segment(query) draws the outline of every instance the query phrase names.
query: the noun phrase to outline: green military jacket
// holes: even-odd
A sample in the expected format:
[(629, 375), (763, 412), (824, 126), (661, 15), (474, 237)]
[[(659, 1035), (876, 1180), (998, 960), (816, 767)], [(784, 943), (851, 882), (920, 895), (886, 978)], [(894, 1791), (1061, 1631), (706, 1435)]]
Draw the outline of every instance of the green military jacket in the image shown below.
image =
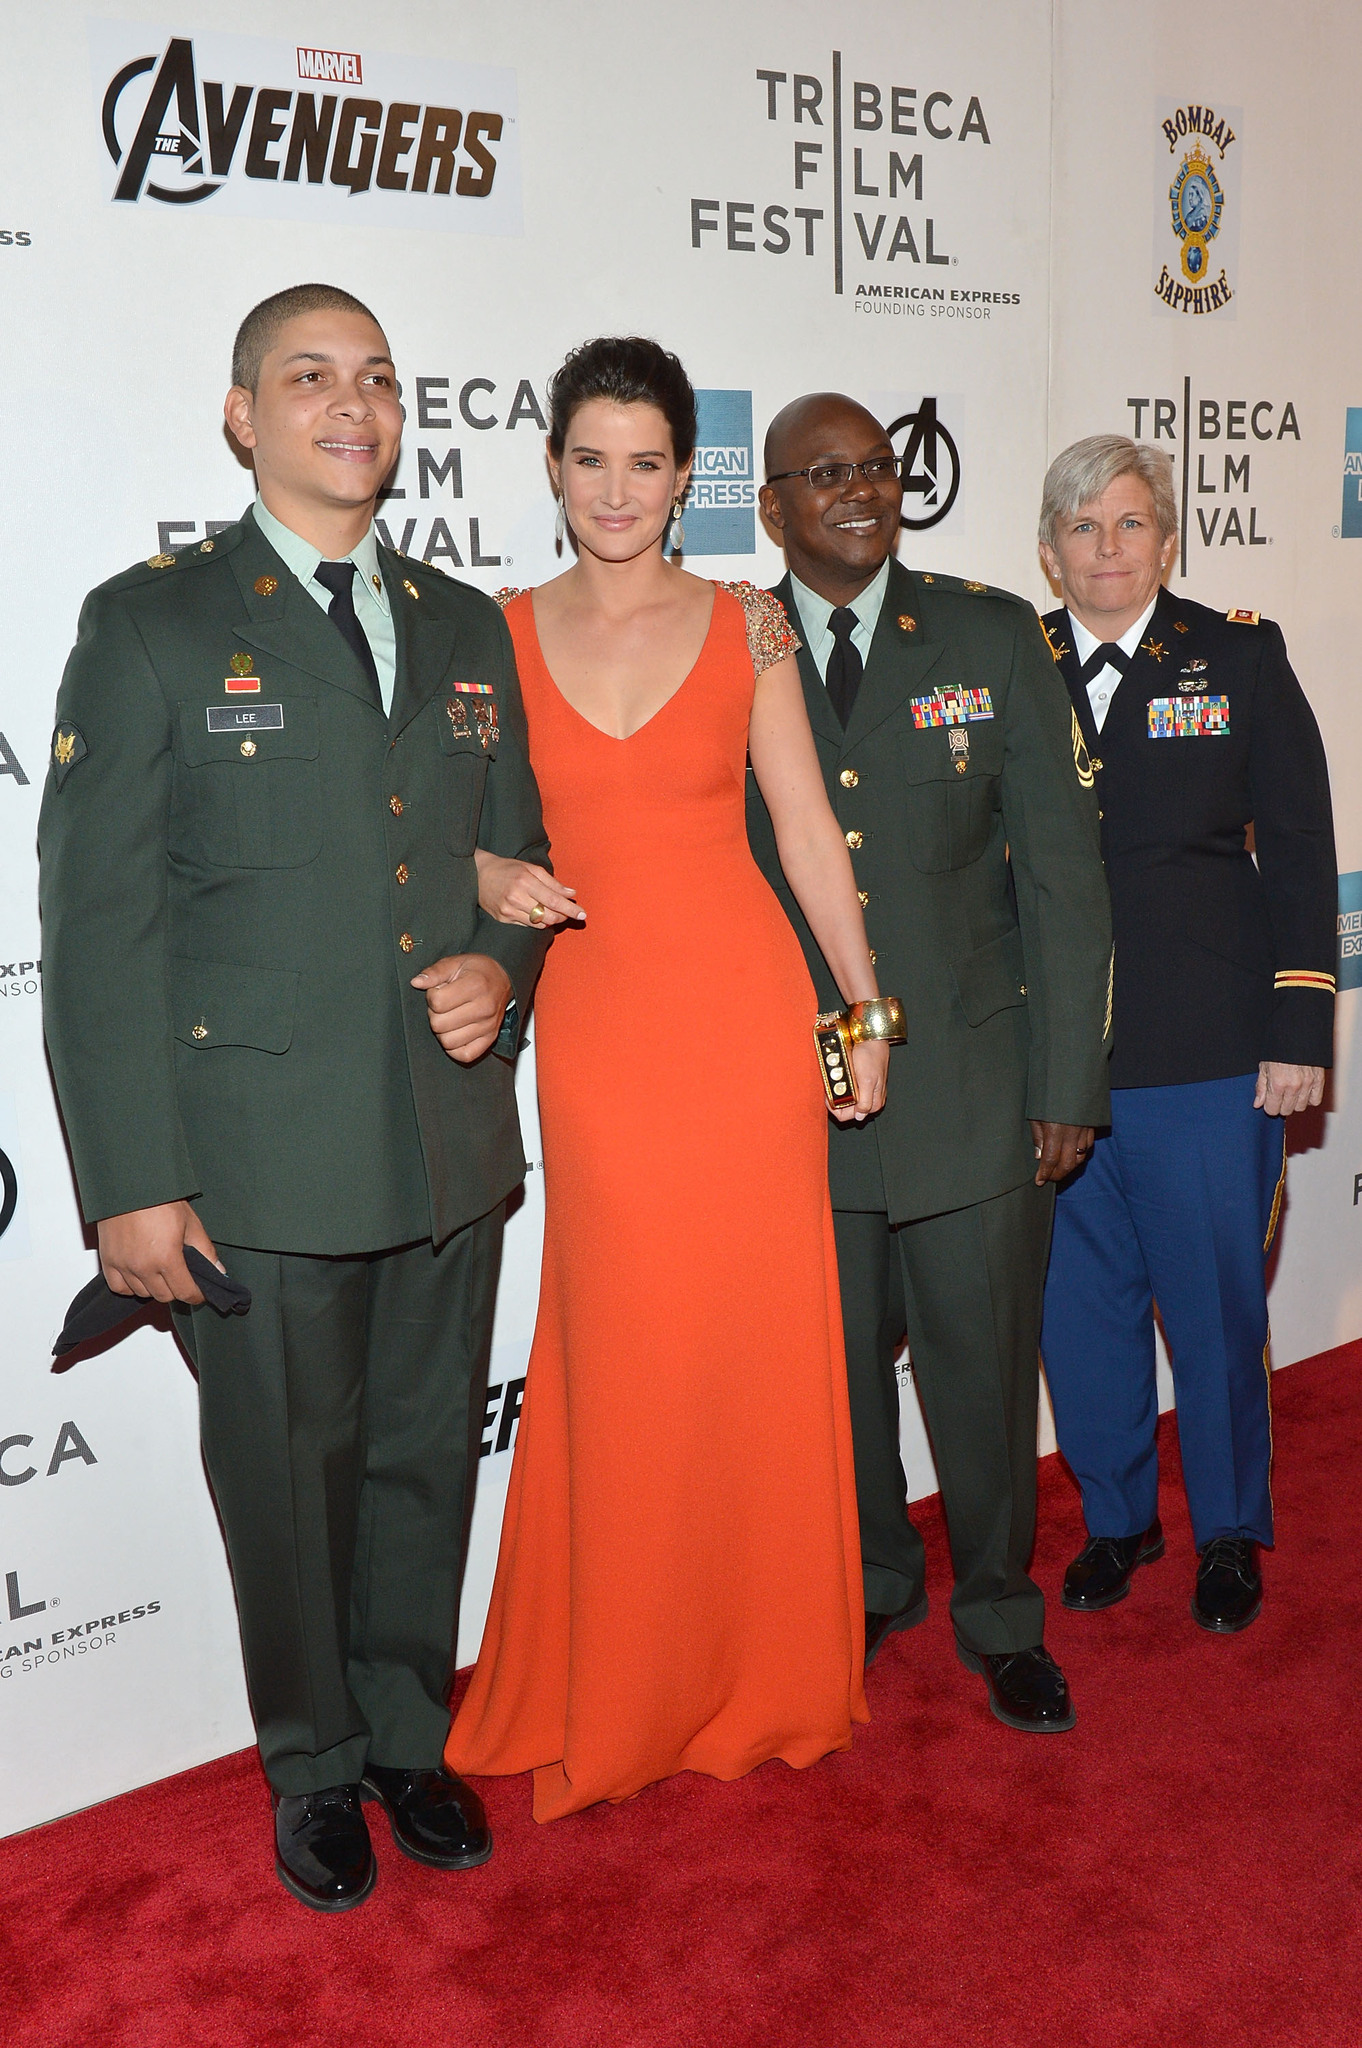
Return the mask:
[(378, 550), (397, 631), (397, 674), (390, 717), (379, 708), (356, 655), (247, 516), (209, 541), (117, 576), (89, 595), (62, 683), (40, 829), (46, 1032), (87, 1219), (189, 1197), (215, 1240), (291, 1252), (342, 1255), (452, 1232), (493, 1208), (524, 1175), (511, 1063), (492, 1054), (465, 1068), (443, 1053), (410, 977), (446, 954), (486, 952), (507, 968), (523, 1018), (546, 947), (543, 935), (490, 921), (478, 908), (474, 847), (543, 862), (548, 854), (509, 635), (495, 602), (424, 565)]
[[(891, 1053), (886, 1108), (864, 1126), (830, 1125), (830, 1178), (835, 1208), (886, 1211), (896, 1223), (977, 1203), (1023, 1184), (1036, 1170), (1029, 1118), (1096, 1126), (1108, 1121), (1111, 932), (1090, 765), (1035, 612), (1019, 598), (951, 577), (914, 573), (892, 561), (886, 595), (849, 723), (844, 732), (806, 647), (798, 657), (808, 711), (830, 799), (848, 839), (881, 990), (904, 1001), (909, 1041)], [(822, 1008), (841, 1008), (841, 996), (781, 871), (770, 816), (749, 772), (748, 825), (753, 853), (800, 937)], [(803, 637), (788, 577), (775, 590)]]

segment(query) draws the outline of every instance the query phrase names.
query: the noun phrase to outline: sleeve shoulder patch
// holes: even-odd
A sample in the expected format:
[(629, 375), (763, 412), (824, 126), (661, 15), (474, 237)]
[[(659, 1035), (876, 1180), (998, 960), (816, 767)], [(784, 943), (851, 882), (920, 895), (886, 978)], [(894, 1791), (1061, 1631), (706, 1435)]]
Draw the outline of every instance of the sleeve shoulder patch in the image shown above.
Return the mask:
[(54, 730), (51, 747), (52, 770), (56, 787), (60, 789), (71, 769), (88, 754), (88, 747), (79, 729), (73, 725), (59, 724)]

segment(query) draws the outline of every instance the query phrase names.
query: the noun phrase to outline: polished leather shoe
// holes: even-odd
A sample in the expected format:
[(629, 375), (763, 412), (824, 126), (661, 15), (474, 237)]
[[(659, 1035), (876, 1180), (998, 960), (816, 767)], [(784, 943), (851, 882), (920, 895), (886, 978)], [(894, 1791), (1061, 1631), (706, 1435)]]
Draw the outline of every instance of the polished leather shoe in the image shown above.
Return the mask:
[(431, 1867), (453, 1870), (475, 1867), (491, 1858), (493, 1844), (483, 1805), (477, 1794), (459, 1778), (441, 1768), (400, 1769), (367, 1765), (362, 1787), (363, 1794), (381, 1802), (388, 1815), (395, 1844), (406, 1856)]
[(990, 1707), (997, 1718), (1010, 1727), (1027, 1732), (1063, 1732), (1075, 1726), (1076, 1715), (1063, 1673), (1043, 1646), (1011, 1653), (991, 1654), (971, 1652), (957, 1642), (957, 1655), (966, 1668), (984, 1676), (988, 1690)]
[(322, 1912), (340, 1912), (361, 1904), (375, 1887), (377, 1871), (357, 1785), (343, 1785), (304, 1795), (273, 1795), (277, 1874), (288, 1891), (303, 1904)]
[(1200, 1551), (1195, 1590), (1191, 1603), (1192, 1618), (1204, 1629), (1218, 1633), (1235, 1633), (1249, 1626), (1259, 1615), (1262, 1605), (1262, 1580), (1257, 1564), (1257, 1545), (1249, 1538), (1238, 1536), (1223, 1536), (1211, 1541)]
[(1062, 1605), (1076, 1611), (1096, 1611), (1118, 1603), (1129, 1594), (1131, 1576), (1138, 1567), (1163, 1557), (1166, 1547), (1160, 1521), (1156, 1518), (1145, 1533), (1127, 1538), (1092, 1537), (1066, 1570), (1062, 1593)]
[(914, 1603), (895, 1613), (887, 1614), (865, 1609), (865, 1669), (869, 1668), (886, 1639), (894, 1633), (909, 1630), (920, 1624), (928, 1612), (928, 1597), (925, 1590)]

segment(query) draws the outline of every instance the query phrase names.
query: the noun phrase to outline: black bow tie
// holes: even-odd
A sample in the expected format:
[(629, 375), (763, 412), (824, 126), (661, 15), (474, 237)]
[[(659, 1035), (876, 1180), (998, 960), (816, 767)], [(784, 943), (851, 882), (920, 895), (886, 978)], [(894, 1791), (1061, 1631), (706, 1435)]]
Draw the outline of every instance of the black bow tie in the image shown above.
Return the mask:
[(1099, 645), (1081, 665), (1080, 674), (1083, 684), (1088, 684), (1108, 665), (1115, 667), (1123, 677), (1128, 674), (1132, 665), (1132, 658), (1118, 644), (1107, 642)]

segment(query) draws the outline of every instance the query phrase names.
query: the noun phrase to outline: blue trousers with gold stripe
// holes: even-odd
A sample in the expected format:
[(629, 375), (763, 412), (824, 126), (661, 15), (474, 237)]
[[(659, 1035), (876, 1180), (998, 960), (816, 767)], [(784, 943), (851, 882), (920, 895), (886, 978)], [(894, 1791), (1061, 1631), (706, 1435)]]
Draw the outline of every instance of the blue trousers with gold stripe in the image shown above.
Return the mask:
[(1089, 1534), (1120, 1538), (1142, 1533), (1157, 1515), (1157, 1406), (1153, 1304), (1157, 1301), (1171, 1357), (1185, 1485), (1197, 1547), (1228, 1533), (1272, 1543), (1270, 1396), (1266, 1368), (1268, 1329), (1265, 1270), (1284, 1171), (1284, 1123), (1253, 1108), (1256, 1074), (1209, 1082), (1113, 1090), (1111, 1132), (1098, 1138), (1090, 1162), (1059, 1191), (1044, 1306), (1042, 1353), (1062, 1451), (1080, 1484)]

